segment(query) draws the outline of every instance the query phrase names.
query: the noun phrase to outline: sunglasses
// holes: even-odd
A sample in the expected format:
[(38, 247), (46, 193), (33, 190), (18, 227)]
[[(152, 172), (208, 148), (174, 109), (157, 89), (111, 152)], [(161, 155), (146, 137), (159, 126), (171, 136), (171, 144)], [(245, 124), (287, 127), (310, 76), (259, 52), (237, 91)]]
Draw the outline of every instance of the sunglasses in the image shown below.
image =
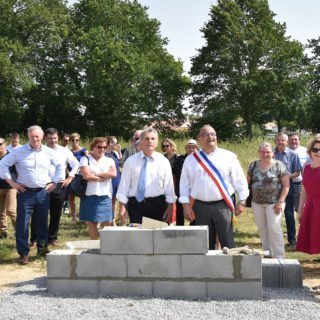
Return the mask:
[(78, 142), (80, 140), (78, 139), (73, 139), (70, 141), (74, 142)]
[(320, 151), (320, 148), (312, 147), (311, 150), (311, 152), (316, 153)]
[(108, 147), (104, 146), (96, 146), (96, 148), (101, 150), (104, 149), (104, 150)]
[(68, 143), (70, 141), (68, 140), (64, 140), (64, 142)]
[(171, 146), (169, 145), (163, 145), (162, 148), (169, 148)]

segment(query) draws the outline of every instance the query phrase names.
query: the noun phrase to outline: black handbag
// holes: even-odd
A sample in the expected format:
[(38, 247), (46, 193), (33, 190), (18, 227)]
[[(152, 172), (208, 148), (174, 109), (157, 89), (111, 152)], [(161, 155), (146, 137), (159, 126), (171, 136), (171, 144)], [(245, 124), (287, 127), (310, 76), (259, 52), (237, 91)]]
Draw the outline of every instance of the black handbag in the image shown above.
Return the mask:
[(250, 176), (251, 178), (248, 186), (249, 190), (249, 195), (246, 200), (246, 207), (251, 208), (252, 204), (252, 180), (253, 172), (256, 166), (257, 161), (254, 161)]
[[(87, 187), (87, 182), (80, 173), (76, 173), (69, 186), (70, 192), (70, 193), (75, 195), (76, 196), (81, 197), (85, 196), (86, 191)], [(88, 160), (88, 165), (89, 163), (89, 158), (86, 156)]]

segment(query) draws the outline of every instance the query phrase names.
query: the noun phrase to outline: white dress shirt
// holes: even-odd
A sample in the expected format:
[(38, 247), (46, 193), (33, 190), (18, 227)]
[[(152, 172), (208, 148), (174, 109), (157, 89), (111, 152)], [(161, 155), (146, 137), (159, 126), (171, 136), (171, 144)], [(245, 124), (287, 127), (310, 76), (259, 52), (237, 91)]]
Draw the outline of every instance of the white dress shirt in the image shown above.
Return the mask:
[[(174, 203), (177, 197), (175, 196), (171, 166), (167, 158), (166, 158), (161, 154), (157, 152), (153, 152), (152, 156), (147, 158), (146, 187), (145, 198), (154, 197), (165, 195), (167, 203)], [(131, 156), (125, 161), (118, 190), (116, 197), (121, 203), (127, 203), (129, 197), (135, 197), (137, 192), (141, 169), (144, 163), (145, 154), (141, 151)]]
[[(302, 168), (304, 168), (304, 167), (306, 163), (309, 158), (309, 156), (307, 152), (307, 148), (302, 146), (297, 147), (299, 148), (293, 149), (289, 149), (292, 151), (297, 154)], [(299, 175), (299, 176), (291, 180), (295, 183), (299, 183), (302, 182), (302, 176), (301, 171)]]
[[(191, 197), (195, 199), (207, 202), (212, 201), (218, 201), (223, 199), (216, 185), (207, 173), (201, 166), (193, 155), (189, 155), (186, 159), (183, 166), (180, 182), (180, 195), (179, 202), (184, 203), (189, 203), (189, 198)], [(218, 170), (223, 178), (229, 193), (231, 196), (236, 190), (239, 200), (245, 200), (249, 194), (247, 180), (240, 164), (237, 158), (236, 154), (221, 148), (216, 147), (216, 150), (207, 155), (208, 158)]]
[(13, 150), (18, 148), (22, 146), (23, 145), (18, 144), (17, 146), (13, 147), (11, 143), (10, 145), (6, 146), (6, 150), (10, 152), (14, 151)]
[[(71, 168), (71, 171), (69, 172), (69, 176), (74, 177), (77, 172), (79, 168), (79, 163), (78, 161), (70, 150), (66, 148), (59, 145), (58, 144), (55, 148), (51, 148), (56, 155), (59, 160), (64, 164), (64, 166), (65, 170), (68, 164)], [(50, 177), (52, 178), (55, 176), (56, 168), (53, 164), (50, 167)], [(61, 183), (64, 179), (60, 181)]]
[[(17, 182), (29, 188), (42, 188), (51, 182), (60, 183), (65, 177), (65, 168), (63, 163), (59, 159), (52, 149), (51, 149), (46, 146), (42, 145), (40, 149), (33, 149), (29, 143), (11, 151), (9, 155), (3, 158), (0, 163), (0, 174), (2, 179), (13, 179), (8, 168), (15, 165), (18, 177), (17, 178)], [(51, 178), (49, 173), (51, 165), (56, 167), (55, 175)]]
[[(98, 162), (90, 155), (87, 157), (82, 157), (80, 160), (80, 167), (85, 167), (89, 165), (90, 173), (95, 174), (104, 173), (109, 171), (110, 167), (115, 167), (115, 163), (113, 159), (108, 157), (103, 156)], [(85, 195), (88, 196), (95, 195), (99, 196), (103, 196), (107, 195), (108, 197), (112, 198), (112, 179), (108, 179), (103, 181), (88, 181)], [(89, 157), (89, 162), (87, 161)]]

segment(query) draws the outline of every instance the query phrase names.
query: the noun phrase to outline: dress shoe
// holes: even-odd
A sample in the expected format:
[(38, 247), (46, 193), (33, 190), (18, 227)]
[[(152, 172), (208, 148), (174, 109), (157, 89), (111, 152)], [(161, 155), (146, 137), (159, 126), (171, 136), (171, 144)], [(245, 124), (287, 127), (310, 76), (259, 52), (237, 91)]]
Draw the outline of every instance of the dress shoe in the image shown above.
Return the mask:
[(37, 247), (37, 243), (35, 242), (30, 242), (29, 247), (30, 248), (32, 249)]
[(19, 261), (21, 265), (25, 265), (28, 264), (29, 261), (28, 256), (24, 255), (20, 255), (20, 257)]
[(48, 244), (49, 246), (58, 247), (60, 246), (59, 242), (56, 240), (52, 240), (54, 241), (50, 241)]
[(47, 254), (51, 252), (50, 251), (46, 246), (45, 248), (39, 249), (38, 250), (37, 257), (46, 257)]

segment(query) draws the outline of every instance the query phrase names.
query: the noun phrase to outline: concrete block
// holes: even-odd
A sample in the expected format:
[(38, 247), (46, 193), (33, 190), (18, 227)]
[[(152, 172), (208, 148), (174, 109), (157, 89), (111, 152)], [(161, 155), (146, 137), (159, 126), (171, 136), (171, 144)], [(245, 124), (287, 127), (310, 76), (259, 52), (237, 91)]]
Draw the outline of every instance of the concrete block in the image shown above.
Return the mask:
[(279, 259), (279, 261), (282, 267), (282, 287), (285, 288), (301, 288), (303, 284), (303, 275), (302, 268), (298, 260), (294, 259)]
[(262, 281), (263, 287), (268, 287), (281, 288), (282, 286), (282, 267), (278, 259), (262, 259)]
[(74, 260), (73, 261), (71, 257), (75, 252), (72, 250), (56, 250), (47, 254), (47, 274), (48, 278), (69, 278), (72, 276), (72, 272)]
[(207, 254), (201, 255), (181, 255), (181, 262), (182, 278), (190, 278), (201, 279), (205, 278), (212, 279), (234, 279), (233, 261), (233, 257), (219, 253), (219, 252), (210, 250)]
[(100, 294), (103, 295), (129, 296), (152, 296), (152, 281), (131, 281), (105, 280), (101, 280), (99, 284), (100, 286)]
[[(244, 279), (258, 280), (260, 281), (262, 277), (262, 259), (260, 255), (256, 254), (257, 255), (239, 255), (239, 259), (241, 262), (241, 264), (239, 272), (239, 278)], [(237, 258), (233, 262), (235, 271), (238, 272)]]
[(66, 242), (66, 249), (84, 249), (82, 250), (91, 249), (100, 249), (100, 240), (85, 240), (83, 241), (74, 241)]
[(185, 281), (181, 282), (177, 281), (153, 281), (153, 295), (157, 297), (174, 298), (187, 298), (191, 299), (202, 298), (206, 297), (206, 283), (197, 281)]
[(187, 227), (181, 226), (174, 226), (165, 228), (153, 230), (153, 238), (154, 254), (203, 254), (208, 252), (208, 226), (191, 226)]
[(100, 277), (127, 277), (127, 270), (126, 265), (127, 263), (125, 255), (105, 255), (95, 254), (84, 252), (76, 256), (76, 268), (75, 273), (77, 277), (91, 278)]
[(241, 300), (247, 299), (254, 300), (258, 300), (262, 299), (262, 283), (258, 281), (252, 282), (207, 282), (207, 296), (211, 298), (217, 299), (236, 300), (234, 299)]
[(70, 279), (72, 280), (66, 279), (48, 279), (47, 284), (47, 288), (49, 293), (63, 295), (99, 295), (99, 285), (98, 280), (76, 280)]
[(106, 227), (100, 231), (100, 252), (103, 254), (153, 254), (153, 249), (152, 230), (134, 228), (130, 227)]
[(181, 274), (180, 255), (127, 255), (127, 263), (128, 277), (156, 278), (181, 278)]

